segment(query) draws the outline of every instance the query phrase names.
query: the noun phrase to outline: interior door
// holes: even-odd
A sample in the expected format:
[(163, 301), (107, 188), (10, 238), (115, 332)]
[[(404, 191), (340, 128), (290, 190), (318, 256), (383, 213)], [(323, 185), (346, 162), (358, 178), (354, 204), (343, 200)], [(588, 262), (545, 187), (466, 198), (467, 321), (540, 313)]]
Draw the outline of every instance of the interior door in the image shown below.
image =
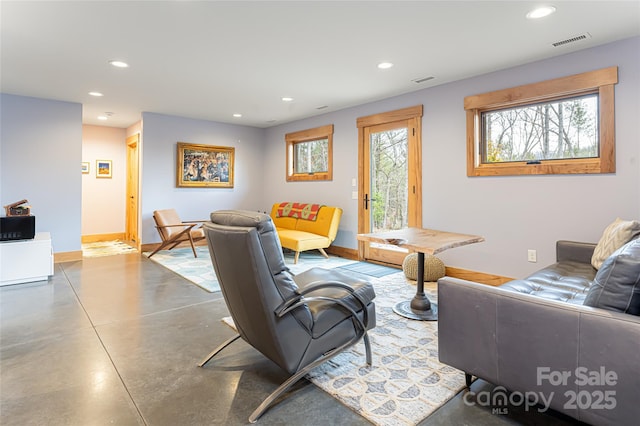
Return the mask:
[(126, 192), (126, 220), (125, 239), (133, 246), (140, 250), (140, 245), (138, 225), (139, 220), (138, 211), (139, 175), (139, 133), (126, 139), (127, 149), (127, 169)]
[[(359, 233), (373, 233), (421, 226), (421, 168), (420, 125), (422, 110), (421, 105), (418, 109), (409, 109), (415, 114), (419, 110), (419, 115), (398, 119), (396, 112), (380, 115), (360, 128), (360, 182)], [(364, 260), (396, 265), (401, 265), (408, 252), (396, 246), (365, 242), (360, 242), (359, 257)]]

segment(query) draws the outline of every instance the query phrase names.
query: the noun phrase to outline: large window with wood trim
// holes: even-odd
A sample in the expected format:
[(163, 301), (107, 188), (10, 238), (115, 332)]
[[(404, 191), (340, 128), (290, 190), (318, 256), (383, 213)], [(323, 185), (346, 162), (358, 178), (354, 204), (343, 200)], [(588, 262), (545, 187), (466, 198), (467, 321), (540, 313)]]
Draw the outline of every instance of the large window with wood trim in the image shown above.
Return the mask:
[(602, 173), (615, 172), (614, 125), (614, 86), (617, 82), (617, 66), (604, 69), (490, 93), (465, 97), (465, 108), (467, 115), (467, 175), (472, 176), (543, 174)]
[(332, 147), (333, 125), (324, 126), (292, 133), (285, 134), (286, 148), (286, 159), (287, 163), (286, 176), (287, 181), (332, 180)]

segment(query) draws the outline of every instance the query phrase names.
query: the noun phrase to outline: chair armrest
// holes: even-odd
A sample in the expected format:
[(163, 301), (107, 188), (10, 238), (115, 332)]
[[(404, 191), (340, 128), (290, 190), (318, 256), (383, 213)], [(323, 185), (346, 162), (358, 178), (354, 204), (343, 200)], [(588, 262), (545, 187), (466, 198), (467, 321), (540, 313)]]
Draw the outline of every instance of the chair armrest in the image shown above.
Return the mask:
[(188, 227), (189, 229), (194, 227), (198, 224), (194, 224), (180, 223), (182, 224), (163, 225), (158, 225), (155, 227), (160, 228), (179, 227)]
[[(322, 282), (310, 283), (303, 289), (298, 291), (296, 297), (292, 298), (285, 302), (279, 309), (285, 310), (291, 305), (297, 302), (306, 295), (314, 291), (327, 288), (337, 288), (346, 291), (356, 299), (362, 309), (366, 309), (366, 304), (359, 296), (352, 287), (345, 283), (336, 281), (320, 281)], [(334, 298), (329, 298), (327, 299), (338, 300)]]
[(171, 238), (176, 238), (184, 234), (190, 234), (192, 229), (197, 225), (195, 223), (191, 224), (182, 223), (178, 225), (156, 225), (156, 228), (160, 229), (173, 228), (181, 228), (183, 229), (175, 232), (178, 232), (170, 237)]
[[(190, 239), (191, 237), (190, 235), (192, 230), (197, 224), (173, 224), (171, 225), (156, 225), (156, 228), (161, 229), (172, 228), (179, 227), (184, 229), (176, 231), (176, 233), (168, 237), (167, 236), (168, 240), (175, 241), (175, 239), (180, 237), (186, 234)], [(163, 240), (166, 237), (162, 236)]]
[(592, 256), (596, 246), (596, 244), (592, 243), (579, 242), (563, 240), (556, 241), (556, 262), (571, 261), (590, 264)]
[[(368, 326), (369, 321), (367, 308), (365, 302), (352, 287), (345, 283), (337, 281), (318, 281), (310, 283), (301, 290), (293, 297), (286, 301), (276, 310), (276, 314), (281, 317), (298, 307), (313, 301), (326, 301), (338, 304), (347, 310), (352, 314), (354, 321), (358, 321), (365, 331)], [(343, 290), (351, 296), (356, 301), (363, 313), (363, 321), (358, 318), (356, 310), (341, 298), (330, 297), (326, 296), (306, 296), (312, 293), (325, 288), (334, 288)]]

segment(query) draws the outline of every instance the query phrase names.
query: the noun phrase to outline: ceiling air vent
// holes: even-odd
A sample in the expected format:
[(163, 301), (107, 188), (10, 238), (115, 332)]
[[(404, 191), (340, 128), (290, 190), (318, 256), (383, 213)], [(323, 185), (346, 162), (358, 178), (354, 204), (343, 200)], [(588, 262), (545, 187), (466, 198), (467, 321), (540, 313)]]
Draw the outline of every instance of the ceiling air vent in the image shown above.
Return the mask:
[(554, 47), (558, 47), (572, 43), (584, 40), (585, 40), (592, 37), (589, 33), (585, 33), (580, 35), (563, 40), (556, 42), (552, 43), (553, 48)]
[(419, 78), (411, 80), (414, 81), (412, 82), (419, 84), (433, 79), (436, 77), (430, 76), (427, 77)]

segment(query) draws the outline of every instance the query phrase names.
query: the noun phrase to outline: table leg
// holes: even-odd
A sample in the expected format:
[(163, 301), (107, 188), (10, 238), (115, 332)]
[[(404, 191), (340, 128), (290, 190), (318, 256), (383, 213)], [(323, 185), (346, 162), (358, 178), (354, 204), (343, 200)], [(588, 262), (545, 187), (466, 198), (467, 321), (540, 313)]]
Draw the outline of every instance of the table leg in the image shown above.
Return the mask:
[(424, 291), (424, 253), (418, 251), (417, 256), (417, 289), (416, 294), (412, 300), (400, 302), (393, 308), (394, 312), (404, 317), (415, 320), (434, 321), (438, 319), (437, 312), (437, 305), (429, 300)]

